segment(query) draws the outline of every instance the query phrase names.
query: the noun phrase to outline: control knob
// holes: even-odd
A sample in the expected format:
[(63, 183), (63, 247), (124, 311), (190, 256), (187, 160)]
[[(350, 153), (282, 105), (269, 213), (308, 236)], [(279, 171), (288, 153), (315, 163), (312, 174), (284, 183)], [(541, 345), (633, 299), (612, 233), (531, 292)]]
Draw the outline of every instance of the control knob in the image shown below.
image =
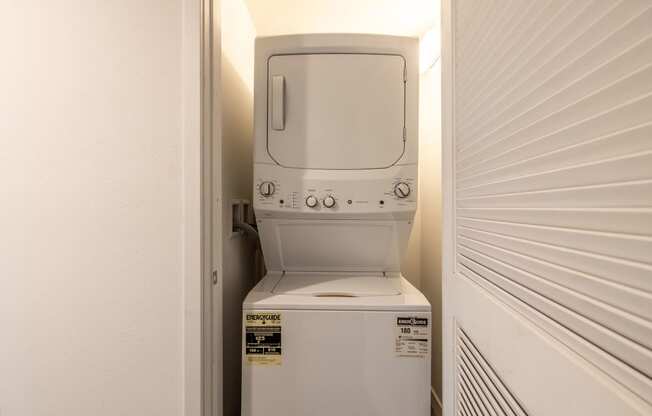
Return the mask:
[(317, 207), (319, 201), (318, 200), (315, 196), (311, 195), (310, 195), (306, 198), (305, 202), (306, 204), (309, 208), (313, 208)]
[(275, 186), (273, 182), (269, 181), (265, 181), (260, 184), (259, 191), (261, 195), (267, 198), (273, 195), (275, 191)]
[(394, 189), (394, 193), (400, 200), (409, 196), (411, 191), (409, 184), (408, 184), (404, 182), (399, 182), (395, 184)]
[(323, 199), (323, 205), (327, 208), (331, 208), (335, 206), (336, 202), (335, 198), (333, 196), (329, 195)]

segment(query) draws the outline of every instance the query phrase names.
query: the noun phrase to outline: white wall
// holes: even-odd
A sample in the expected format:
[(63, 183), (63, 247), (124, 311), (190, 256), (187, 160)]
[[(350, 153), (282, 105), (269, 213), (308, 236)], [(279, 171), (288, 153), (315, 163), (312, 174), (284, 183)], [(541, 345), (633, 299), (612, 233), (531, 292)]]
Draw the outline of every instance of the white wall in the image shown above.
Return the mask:
[(222, 79), (222, 169), (223, 273), (223, 378), (224, 416), (240, 415), (241, 353), (241, 333), (242, 301), (254, 283), (255, 275), (253, 250), (254, 246), (252, 239), (232, 231), (231, 204), (234, 199), (245, 199), (252, 201), (253, 159), (253, 75), (255, 31), (243, 0), (222, 0), (222, 55), (221, 59)]
[(442, 315), (441, 269), (441, 111), (441, 66), (439, 61), (430, 69), (421, 75), (420, 82), (420, 138), (419, 161), (419, 208), (420, 230), (420, 261), (421, 289), (432, 305), (433, 338), (432, 355), (432, 384), (437, 396), (441, 397), (442, 379), (442, 331), (441, 327)]
[(420, 288), (422, 284), (421, 279), (422, 272), (421, 271), (421, 211), (418, 207), (414, 217), (411, 232), (406, 250), (403, 258), (401, 262), (401, 274), (411, 283), (416, 287)]
[(410, 36), (418, 36), (438, 23), (439, 19), (439, 0), (308, 0), (244, 0), (250, 10), (258, 36), (267, 36), (302, 33), (368, 33)]
[[(183, 266), (183, 222), (197, 214), (183, 210), (183, 154), (182, 131), (191, 132), (182, 119), (182, 2), (178, 0), (117, 0), (102, 2), (61, 0), (57, 1), (4, 1), (0, 6), (0, 46), (3, 56), (0, 68), (0, 327), (0, 410), (1, 416), (176, 415), (183, 414)], [(198, 75), (188, 75), (198, 84)]]

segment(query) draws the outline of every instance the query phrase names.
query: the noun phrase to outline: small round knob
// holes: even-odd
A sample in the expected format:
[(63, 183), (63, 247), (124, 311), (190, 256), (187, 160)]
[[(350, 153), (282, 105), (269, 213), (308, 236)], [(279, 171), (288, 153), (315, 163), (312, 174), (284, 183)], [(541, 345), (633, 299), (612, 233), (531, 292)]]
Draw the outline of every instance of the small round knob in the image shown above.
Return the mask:
[(409, 185), (404, 182), (400, 182), (394, 185), (394, 193), (397, 197), (401, 199), (405, 198), (410, 195), (411, 190)]
[(318, 200), (315, 196), (311, 195), (310, 195), (306, 198), (305, 202), (306, 204), (309, 208), (313, 208), (317, 207), (319, 201)]
[(265, 181), (260, 184), (259, 191), (261, 195), (265, 197), (269, 197), (273, 195), (275, 191), (275, 187), (274, 183), (269, 181)]
[(331, 208), (335, 206), (336, 202), (335, 198), (333, 196), (329, 195), (323, 199), (323, 205), (327, 208)]

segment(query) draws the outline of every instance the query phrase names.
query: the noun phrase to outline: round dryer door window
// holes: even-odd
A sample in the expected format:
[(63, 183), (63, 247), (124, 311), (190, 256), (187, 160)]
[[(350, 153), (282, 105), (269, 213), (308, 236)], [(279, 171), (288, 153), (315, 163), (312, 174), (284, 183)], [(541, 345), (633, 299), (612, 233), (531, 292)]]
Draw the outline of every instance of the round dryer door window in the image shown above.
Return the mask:
[(405, 150), (404, 130), (405, 124), (405, 59), (398, 55), (372, 54), (298, 54), (272, 56), (268, 62), (268, 114), (267, 145), (269, 154), (280, 166), (308, 169), (373, 169), (390, 167), (399, 161)]

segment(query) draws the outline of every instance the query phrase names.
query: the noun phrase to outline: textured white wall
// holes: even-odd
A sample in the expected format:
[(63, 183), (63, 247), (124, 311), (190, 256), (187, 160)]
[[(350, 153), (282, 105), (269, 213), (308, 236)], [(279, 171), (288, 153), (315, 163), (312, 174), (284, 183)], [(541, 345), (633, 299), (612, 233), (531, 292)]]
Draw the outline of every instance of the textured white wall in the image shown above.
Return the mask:
[(57, 1), (7, 1), (0, 3), (0, 92), (0, 412), (1, 416), (182, 415), (183, 397), (182, 159), (181, 62), (182, 9), (180, 0), (115, 0), (102, 2), (61, 0)]

